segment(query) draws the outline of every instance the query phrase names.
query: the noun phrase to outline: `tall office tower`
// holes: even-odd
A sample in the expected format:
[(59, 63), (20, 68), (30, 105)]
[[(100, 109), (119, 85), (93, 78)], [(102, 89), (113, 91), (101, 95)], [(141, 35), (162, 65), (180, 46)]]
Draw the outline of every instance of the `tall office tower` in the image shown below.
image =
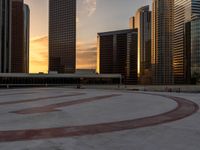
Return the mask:
[(76, 64), (76, 0), (49, 0), (49, 71), (55, 71), (59, 73), (73, 73), (75, 72)]
[(200, 18), (196, 18), (191, 21), (191, 29), (192, 27), (191, 34), (191, 74), (192, 78), (195, 78), (195, 76), (199, 76), (200, 74)]
[(129, 28), (131, 29), (135, 29), (135, 17), (133, 15), (131, 18), (130, 16), (129, 23)]
[(126, 30), (114, 31), (102, 33), (98, 33), (98, 42), (97, 63), (97, 72), (101, 74), (120, 74), (124, 77), (125, 83), (130, 84), (137, 84), (137, 34), (137, 30), (135, 29), (130, 29)]
[(24, 49), (24, 1), (22, 0), (11, 0), (12, 2), (12, 32), (11, 37), (12, 35), (11, 48), (11, 72), (14, 73), (25, 73), (24, 60), (25, 62)]
[(152, 11), (152, 50), (151, 54), (152, 56), (151, 60), (152, 64), (152, 68), (153, 84), (173, 84), (173, 62), (172, 58), (173, 44), (173, 14), (174, 14), (173, 10), (174, 0), (153, 0)]
[(151, 84), (151, 45), (151, 11), (149, 11), (149, 6), (144, 6), (137, 10), (135, 17), (135, 28), (139, 29), (138, 30), (138, 76), (141, 84)]
[(174, 79), (175, 83), (179, 84), (188, 83), (190, 79), (189, 80), (190, 76), (188, 74), (189, 70), (187, 69), (190, 68), (190, 60), (186, 58), (188, 58), (190, 54), (190, 46), (187, 46), (185, 40), (185, 34), (186, 28), (185, 30), (186, 25), (185, 24), (193, 19), (198, 16), (200, 16), (200, 0), (174, 0), (174, 52), (173, 56), (174, 68)]
[(30, 32), (30, 10), (28, 5), (26, 4), (24, 4), (24, 62), (25, 72), (28, 73), (29, 73), (29, 48)]
[(0, 0), (0, 73), (9, 73), (11, 68), (11, 61), (10, 57), (11, 53), (11, 1), (7, 0)]

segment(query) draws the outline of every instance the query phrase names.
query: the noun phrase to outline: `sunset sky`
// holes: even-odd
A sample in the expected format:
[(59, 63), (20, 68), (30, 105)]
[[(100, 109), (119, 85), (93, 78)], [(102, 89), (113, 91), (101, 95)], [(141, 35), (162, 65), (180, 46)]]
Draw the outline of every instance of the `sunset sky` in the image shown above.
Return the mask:
[[(87, 68), (89, 69), (96, 68), (96, 37), (98, 32), (103, 32), (108, 31), (128, 28), (129, 18), (134, 15), (136, 10), (140, 7), (151, 3), (151, 0), (77, 0), (77, 68)], [(47, 72), (48, 68), (48, 0), (24, 0), (29, 5), (31, 13), (31, 22), (30, 58), (30, 72)]]

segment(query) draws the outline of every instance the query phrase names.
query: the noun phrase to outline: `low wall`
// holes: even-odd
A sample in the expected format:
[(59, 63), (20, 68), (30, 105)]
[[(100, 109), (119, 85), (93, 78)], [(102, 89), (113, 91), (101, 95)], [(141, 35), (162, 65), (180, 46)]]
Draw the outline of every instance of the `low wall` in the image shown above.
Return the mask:
[(166, 85), (158, 86), (154, 85), (150, 86), (141, 86), (137, 85), (139, 86), (127, 86), (127, 89), (132, 90), (147, 91), (163, 92), (200, 92), (200, 85)]

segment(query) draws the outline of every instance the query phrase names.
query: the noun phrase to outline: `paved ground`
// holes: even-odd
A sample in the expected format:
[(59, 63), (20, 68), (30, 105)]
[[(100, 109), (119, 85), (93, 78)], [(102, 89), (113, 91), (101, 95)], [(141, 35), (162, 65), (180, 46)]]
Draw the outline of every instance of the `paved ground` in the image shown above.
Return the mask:
[(0, 150), (199, 150), (200, 146), (200, 115), (199, 111), (200, 99), (200, 94), (168, 93), (147, 93), (129, 91), (90, 89), (54, 88), (34, 88), (32, 89), (22, 89), (0, 90)]

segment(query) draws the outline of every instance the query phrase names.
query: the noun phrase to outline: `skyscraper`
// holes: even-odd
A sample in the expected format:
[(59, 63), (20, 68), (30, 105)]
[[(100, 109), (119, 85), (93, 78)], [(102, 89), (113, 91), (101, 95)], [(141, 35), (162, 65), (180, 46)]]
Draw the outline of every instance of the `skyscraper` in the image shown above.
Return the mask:
[(174, 0), (153, 0), (152, 11), (152, 52), (151, 56), (152, 56), (151, 60), (152, 64), (152, 68), (153, 84), (173, 84), (173, 63), (172, 59), (173, 43), (173, 31), (174, 33), (173, 26), (173, 18), (174, 12), (173, 10)]
[(11, 0), (12, 2), (12, 31), (11, 38), (12, 36), (11, 47), (11, 72), (14, 73), (25, 73), (25, 69), (24, 64), (25, 60), (24, 51), (24, 1), (22, 0)]
[(25, 72), (28, 73), (29, 71), (29, 47), (30, 31), (30, 10), (28, 5), (24, 4), (24, 62)]
[(0, 73), (7, 73), (11, 71), (10, 68), (11, 70), (11, 1), (9, 0), (0, 0)]
[(191, 29), (192, 27), (191, 34), (191, 77), (194, 78), (196, 77), (194, 76), (200, 76), (200, 18), (196, 18), (191, 21)]
[(128, 84), (137, 84), (137, 34), (137, 30), (135, 29), (130, 29), (126, 30), (112, 31), (110, 32), (98, 33), (98, 42), (97, 63), (97, 72), (103, 74), (121, 74), (124, 78), (124, 82)]
[(151, 11), (149, 11), (149, 6), (144, 6), (137, 10), (135, 17), (135, 28), (139, 29), (138, 30), (138, 75), (140, 82), (141, 83), (146, 84), (150, 84), (151, 82), (151, 72), (150, 74), (151, 68)]
[(76, 0), (49, 0), (49, 71), (55, 71), (59, 73), (73, 73), (75, 72), (76, 64)]
[[(173, 54), (174, 72), (174, 79), (175, 83), (179, 84), (182, 83), (188, 83), (190, 79), (189, 80), (190, 76), (188, 74), (189, 70), (187, 69), (191, 67), (187, 65), (190, 65), (190, 59), (188, 59), (188, 55), (190, 55), (190, 53), (191, 47), (186, 45), (187, 44), (188, 44), (185, 39), (186, 37), (185, 31), (188, 30), (184, 27), (186, 27), (186, 23), (190, 22), (190, 21), (198, 16), (200, 16), (200, 0), (174, 0), (174, 50)], [(190, 30), (192, 31), (193, 29), (191, 28)]]

